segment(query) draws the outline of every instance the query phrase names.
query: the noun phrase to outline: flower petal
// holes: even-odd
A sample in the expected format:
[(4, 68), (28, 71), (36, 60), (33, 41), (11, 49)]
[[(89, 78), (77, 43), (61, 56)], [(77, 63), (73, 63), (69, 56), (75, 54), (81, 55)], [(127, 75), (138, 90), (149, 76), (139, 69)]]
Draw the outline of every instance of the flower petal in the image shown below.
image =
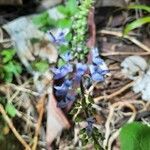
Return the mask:
[(72, 85), (72, 81), (68, 80), (64, 80), (66, 81), (60, 86), (54, 86), (54, 87), (56, 90), (56, 94), (57, 96), (66, 95), (68, 91), (68, 90), (71, 86)]
[(59, 79), (64, 77), (69, 73), (73, 71), (73, 68), (71, 64), (65, 64), (65, 65), (58, 68), (55, 68), (51, 69), (54, 74), (54, 79)]
[(94, 74), (96, 70), (96, 66), (94, 65), (89, 65), (89, 69), (91, 74)]
[(77, 63), (76, 66), (76, 71), (78, 75), (83, 75), (85, 73), (87, 69), (87, 65), (81, 63)]
[(103, 63), (103, 60), (99, 57), (94, 57), (92, 60), (93, 63), (98, 65)]
[(70, 52), (68, 52), (61, 56), (62, 59), (67, 62), (71, 60), (72, 60), (73, 57), (72, 56)]
[(95, 74), (92, 74), (92, 80), (95, 81), (99, 82), (104, 80), (104, 78), (101, 74), (97, 73), (93, 73)]

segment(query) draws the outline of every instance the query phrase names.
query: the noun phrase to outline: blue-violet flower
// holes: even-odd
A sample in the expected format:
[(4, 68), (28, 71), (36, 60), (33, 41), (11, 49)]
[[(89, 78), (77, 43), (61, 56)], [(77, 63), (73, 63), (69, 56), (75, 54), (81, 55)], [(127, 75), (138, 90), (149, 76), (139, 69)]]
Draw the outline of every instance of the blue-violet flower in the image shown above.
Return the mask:
[(56, 30), (49, 31), (47, 35), (48, 35), (49, 40), (53, 43), (60, 45), (64, 45), (68, 44), (67, 39), (66, 41), (65, 36), (68, 34), (69, 30), (67, 29), (62, 29), (60, 28)]
[(54, 79), (56, 79), (56, 80), (64, 77), (69, 73), (73, 71), (73, 68), (71, 64), (65, 64), (65, 65), (58, 68), (53, 68), (51, 69), (54, 74)]
[(86, 120), (88, 124), (86, 127), (86, 130), (89, 135), (93, 134), (92, 133), (93, 127), (93, 123), (94, 125), (95, 121), (94, 117), (90, 117), (86, 119)]
[(86, 64), (78, 63), (76, 65), (76, 79), (80, 81), (82, 76), (83, 74), (84, 76), (84, 74), (87, 70), (87, 65)]
[(68, 90), (71, 86), (72, 85), (72, 81), (68, 80), (65, 80), (63, 84), (60, 86), (54, 86), (54, 87), (56, 90), (56, 95), (59, 96), (63, 96), (67, 95)]
[(62, 55), (61, 56), (62, 59), (67, 62), (73, 59), (72, 54), (69, 52), (66, 53)]
[(104, 80), (104, 77), (103, 77), (106, 73), (106, 71), (101, 69), (99, 66), (95, 65), (89, 65), (89, 67), (91, 75), (93, 81), (95, 81), (99, 82)]
[(63, 97), (65, 98), (63, 99), (57, 103), (57, 106), (61, 108), (63, 108), (67, 107), (67, 106), (70, 102), (75, 100), (75, 95), (69, 93), (65, 96), (67, 97)]

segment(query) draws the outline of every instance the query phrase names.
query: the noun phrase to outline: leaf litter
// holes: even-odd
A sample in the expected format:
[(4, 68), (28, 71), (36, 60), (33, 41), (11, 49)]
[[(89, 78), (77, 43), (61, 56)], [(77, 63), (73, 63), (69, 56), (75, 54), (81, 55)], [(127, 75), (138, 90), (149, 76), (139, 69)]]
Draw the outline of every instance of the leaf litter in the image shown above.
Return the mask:
[[(59, 23), (57, 20), (65, 18), (64, 14), (62, 14), (54, 7), (46, 10), (44, 15), (33, 15), (18, 18), (2, 26), (8, 33), (10, 37), (4, 43), (3, 29), (1, 36), (2, 46), (5, 47), (5, 43), (12, 45), (16, 50), (18, 58), (23, 65), (23, 73), (20, 75), (14, 75), (12, 83), (7, 83), (1, 82), (0, 89), (0, 93), (4, 94), (8, 103), (4, 109), (5, 104), (0, 105), (0, 110), (4, 119), (13, 133), (24, 147), (28, 149), (82, 149), (99, 149), (108, 147), (108, 149), (120, 149), (120, 145), (118, 137), (124, 123), (130, 123), (134, 121), (139, 121), (149, 125), (150, 120), (149, 115), (150, 105), (149, 101), (150, 97), (149, 92), (150, 85), (149, 80), (149, 64), (148, 60), (149, 56), (149, 46), (143, 46), (136, 36), (132, 37), (132, 34), (119, 40), (120, 35), (120, 31), (117, 27), (123, 28), (121, 24), (113, 24), (113, 28), (111, 28), (111, 23), (103, 27), (107, 33), (97, 27), (97, 31), (95, 31), (95, 24), (93, 16), (94, 12), (92, 9), (89, 11), (87, 23), (89, 27), (88, 33), (89, 37), (86, 37), (85, 47), (89, 47), (90, 51), (85, 53), (87, 56), (86, 61), (82, 56), (75, 53), (68, 53), (65, 47), (69, 42), (64, 38), (70, 31), (69, 23), (65, 21), (56, 28), (52, 27), (42, 28), (50, 24), (46, 22), (43, 24), (38, 24), (46, 20), (48, 15), (50, 20)], [(95, 135), (96, 140), (90, 139), (90, 134)], [(9, 61), (9, 55), (2, 53), (7, 56), (4, 61)], [(135, 55), (137, 54), (146, 56), (144, 58)], [(21, 123), (19, 125), (13, 120), (17, 120)], [(95, 48), (95, 41), (99, 45)], [(73, 60), (72, 55), (78, 58)], [(79, 82), (83, 84), (80, 88)], [(100, 12), (96, 9), (96, 14)], [(77, 52), (80, 53), (79, 47)], [(42, 18), (45, 14), (46, 18)], [(111, 30), (114, 31), (113, 36)], [(73, 92), (75, 88), (77, 92)], [(69, 62), (71, 65), (66, 64)]]

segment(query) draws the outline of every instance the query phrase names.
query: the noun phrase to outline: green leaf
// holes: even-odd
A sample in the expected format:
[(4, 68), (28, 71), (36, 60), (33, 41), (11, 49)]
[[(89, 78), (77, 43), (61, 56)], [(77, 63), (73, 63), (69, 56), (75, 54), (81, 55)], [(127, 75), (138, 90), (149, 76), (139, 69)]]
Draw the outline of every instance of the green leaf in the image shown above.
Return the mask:
[(1, 54), (3, 57), (2, 59), (3, 63), (7, 63), (8, 61), (12, 60), (16, 52), (14, 49), (6, 49), (2, 51)]
[(69, 43), (72, 39), (72, 33), (68, 33), (65, 38)]
[(75, 119), (75, 122), (79, 122), (83, 121), (83, 118), (79, 116), (78, 115)]
[(30, 40), (32, 44), (39, 43), (41, 40), (38, 38), (31, 38)]
[(71, 0), (67, 1), (66, 5), (69, 10), (70, 10), (70, 14), (73, 15), (77, 12), (77, 1), (75, 0)]
[(81, 135), (85, 133), (86, 133), (86, 129), (84, 128), (80, 130), (79, 133)]
[(47, 69), (48, 71), (49, 65), (47, 61), (43, 61), (41, 60), (38, 62), (34, 61), (32, 64), (32, 66), (36, 71), (45, 72)]
[(63, 54), (67, 52), (68, 50), (68, 46), (64, 45), (61, 45), (59, 48), (59, 54)]
[(10, 61), (12, 62), (7, 62), (9, 63), (5, 64), (3, 68), (4, 74), (3, 79), (4, 77), (5, 82), (12, 82), (13, 76), (13, 75), (17, 75), (16, 76), (20, 74), (21, 74), (22, 70), (22, 68), (20, 64), (14, 61)]
[(145, 5), (130, 5), (129, 4), (128, 9), (139, 9), (144, 10), (148, 12), (150, 12), (150, 7)]
[(11, 73), (6, 73), (4, 76), (4, 81), (8, 83), (11, 83), (13, 79), (13, 74)]
[(58, 62), (58, 67), (64, 66), (66, 63), (63, 59), (59, 59)]
[(7, 63), (4, 67), (5, 72), (7, 73), (11, 73), (15, 75), (17, 75), (21, 73), (22, 69), (20, 65), (18, 64), (20, 63), (14, 62), (10, 61), (12, 62)]
[(74, 108), (68, 113), (71, 115), (77, 114), (76, 113), (78, 110), (78, 108)]
[(32, 18), (32, 22), (36, 25), (38, 26), (38, 28), (42, 29), (40, 30), (45, 30), (46, 27), (46, 29), (51, 26), (52, 26), (52, 27), (56, 25), (56, 21), (54, 19), (50, 18), (50, 17), (47, 11), (43, 13), (35, 16)]
[(57, 7), (58, 11), (63, 14), (67, 17), (71, 17), (72, 16), (76, 13), (78, 9), (77, 8), (77, 1), (75, 0), (71, 0), (67, 1), (67, 2), (65, 6), (61, 5)]
[(147, 23), (150, 23), (150, 17), (142, 17), (144, 18), (140, 18), (126, 25), (125, 29), (124, 30), (124, 35), (128, 34), (128, 33), (134, 29), (139, 27)]
[(5, 109), (8, 114), (12, 117), (16, 117), (15, 116), (17, 112), (15, 107), (13, 107), (15, 106), (9, 103), (7, 103)]
[(148, 126), (138, 122), (134, 122), (129, 124), (124, 125), (122, 129), (121, 130), (119, 137), (121, 145), (121, 150), (148, 150), (150, 147), (150, 127), (148, 127)]
[(64, 28), (70, 28), (72, 25), (72, 23), (71, 19), (65, 18), (61, 19), (60, 18), (57, 22), (57, 27)]
[(45, 25), (46, 23), (47, 25), (47, 20), (49, 17), (49, 16), (48, 12), (44, 12), (42, 13), (37, 15), (32, 18), (33, 23), (38, 26), (40, 27)]
[(68, 16), (69, 15), (69, 11), (65, 6), (61, 5), (57, 7), (58, 11), (66, 16)]

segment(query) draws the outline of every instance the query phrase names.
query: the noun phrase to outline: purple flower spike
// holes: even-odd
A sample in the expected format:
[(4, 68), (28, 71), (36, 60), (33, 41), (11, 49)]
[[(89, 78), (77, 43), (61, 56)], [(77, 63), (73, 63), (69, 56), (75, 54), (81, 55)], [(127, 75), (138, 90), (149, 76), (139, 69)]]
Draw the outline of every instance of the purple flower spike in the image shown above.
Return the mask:
[(70, 52), (68, 52), (61, 56), (62, 59), (67, 62), (73, 59), (73, 58)]
[(73, 71), (73, 68), (71, 64), (67, 64), (58, 68), (53, 68), (51, 69), (54, 74), (54, 79), (56, 79), (56, 80), (64, 77), (69, 73)]

